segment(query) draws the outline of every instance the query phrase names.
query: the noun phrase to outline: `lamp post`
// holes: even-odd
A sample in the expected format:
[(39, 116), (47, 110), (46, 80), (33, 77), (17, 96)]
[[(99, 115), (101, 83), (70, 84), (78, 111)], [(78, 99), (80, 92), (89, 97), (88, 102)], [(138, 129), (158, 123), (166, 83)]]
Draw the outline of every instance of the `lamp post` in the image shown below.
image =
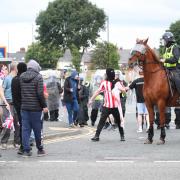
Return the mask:
[(109, 16), (107, 16), (107, 41), (109, 44)]
[(109, 61), (109, 57), (110, 59), (109, 55), (110, 57), (109, 48), (109, 16), (107, 16), (107, 43), (108, 57), (108, 63)]
[(9, 58), (9, 52), (10, 54), (9, 49), (9, 31), (8, 33), (8, 47), (7, 58)]
[[(33, 56), (34, 56), (34, 48), (35, 50), (34, 45), (34, 27), (32, 23), (31, 25), (32, 27), (31, 32), (32, 40), (32, 44)], [(34, 58), (35, 57), (33, 57), (33, 58)]]

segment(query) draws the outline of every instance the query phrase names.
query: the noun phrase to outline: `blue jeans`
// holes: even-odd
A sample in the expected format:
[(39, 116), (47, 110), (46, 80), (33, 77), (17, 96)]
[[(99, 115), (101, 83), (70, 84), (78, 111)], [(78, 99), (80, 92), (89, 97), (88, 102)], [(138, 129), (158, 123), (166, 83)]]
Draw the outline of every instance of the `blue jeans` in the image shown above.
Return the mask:
[(22, 110), (21, 112), (22, 120), (22, 140), (24, 151), (29, 152), (30, 150), (30, 139), (31, 131), (33, 130), (34, 132), (36, 144), (36, 146), (38, 150), (42, 150), (43, 148), (41, 141), (41, 130), (42, 126), (41, 117), (42, 112), (35, 112)]
[(68, 110), (68, 115), (69, 125), (75, 122), (76, 119), (77, 121), (77, 117), (79, 109), (79, 105), (77, 100), (76, 99), (74, 100), (70, 103), (69, 102), (67, 103), (66, 101), (65, 105), (66, 103), (67, 112)]

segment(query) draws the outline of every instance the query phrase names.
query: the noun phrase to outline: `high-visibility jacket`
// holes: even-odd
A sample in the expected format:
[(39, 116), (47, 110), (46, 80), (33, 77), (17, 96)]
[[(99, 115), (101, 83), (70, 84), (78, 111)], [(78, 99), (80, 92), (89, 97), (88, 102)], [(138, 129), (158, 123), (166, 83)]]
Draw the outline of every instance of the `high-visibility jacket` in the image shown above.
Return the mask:
[[(173, 44), (172, 46), (171, 46), (167, 48), (166, 49), (164, 55), (163, 53), (163, 58), (166, 59), (172, 58), (173, 56), (173, 52), (172, 54), (174, 46)], [(172, 63), (174, 64), (164, 62), (164, 66), (168, 68), (175, 67), (176, 67), (177, 63)]]
[[(174, 56), (173, 53), (173, 49), (175, 45), (175, 44), (171, 45), (170, 47), (166, 48), (165, 53), (163, 55), (164, 60), (165, 59), (169, 59), (173, 57)], [(180, 57), (177, 63), (171, 63), (164, 62), (164, 66), (168, 68), (172, 68), (176, 67), (176, 66), (178, 62), (180, 64)]]

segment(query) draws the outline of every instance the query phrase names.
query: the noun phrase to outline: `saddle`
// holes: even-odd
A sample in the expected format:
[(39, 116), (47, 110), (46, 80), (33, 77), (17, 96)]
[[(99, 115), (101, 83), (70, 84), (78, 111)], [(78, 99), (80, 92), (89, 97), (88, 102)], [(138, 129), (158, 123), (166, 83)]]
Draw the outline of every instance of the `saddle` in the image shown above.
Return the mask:
[(178, 100), (177, 100), (180, 105), (180, 70), (171, 71), (167, 69), (166, 70), (166, 71), (168, 82), (170, 88), (171, 96), (173, 96), (173, 90), (177, 90), (179, 95), (179, 96)]

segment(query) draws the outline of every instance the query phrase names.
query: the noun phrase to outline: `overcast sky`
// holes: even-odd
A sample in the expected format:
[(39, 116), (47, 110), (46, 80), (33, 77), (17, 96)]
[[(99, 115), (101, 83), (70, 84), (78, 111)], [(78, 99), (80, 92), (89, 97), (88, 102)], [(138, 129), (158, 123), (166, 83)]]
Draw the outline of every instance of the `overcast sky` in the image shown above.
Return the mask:
[[(153, 0), (149, 1), (145, 0), (90, 0), (92, 3), (98, 5), (96, 6), (103, 9), (109, 18), (109, 38), (110, 42), (117, 44), (118, 47), (129, 48), (133, 47), (134, 44), (137, 37), (141, 38), (145, 38), (149, 37), (149, 45), (152, 47), (159, 47), (159, 40), (166, 29), (168, 29), (171, 23), (180, 20), (180, 0)], [(9, 47), (9, 52), (14, 52), (18, 51), (21, 47), (25, 47), (27, 50), (27, 46), (31, 44), (34, 40), (35, 32), (35, 20), (37, 16), (41, 10), (45, 10), (48, 5), (49, 0), (1, 0), (0, 7), (1, 16), (0, 17), (0, 46), (4, 46)], [(107, 31), (101, 33), (101, 39), (107, 40)]]

